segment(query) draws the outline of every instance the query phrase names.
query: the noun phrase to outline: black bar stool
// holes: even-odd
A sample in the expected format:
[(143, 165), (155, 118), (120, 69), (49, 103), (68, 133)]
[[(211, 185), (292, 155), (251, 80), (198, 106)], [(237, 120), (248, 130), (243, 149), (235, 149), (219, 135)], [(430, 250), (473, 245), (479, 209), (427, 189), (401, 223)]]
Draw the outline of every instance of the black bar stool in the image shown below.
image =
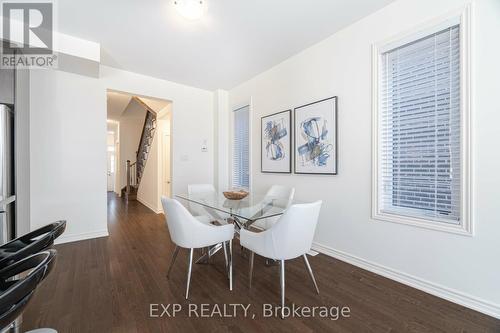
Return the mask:
[(52, 250), (45, 251), (31, 255), (0, 270), (0, 331), (10, 326), (14, 321), (22, 312), (25, 308), (33, 295), (35, 290), (39, 284), (49, 273), (55, 264), (56, 250)]
[[(49, 249), (57, 238), (65, 231), (66, 225), (66, 221), (62, 220), (44, 226), (0, 246), (0, 270), (41, 251)], [(13, 326), (14, 331), (18, 330), (21, 324), (21, 311)]]
[(0, 269), (16, 261), (20, 260), (38, 252), (45, 250), (52, 246), (55, 239), (59, 237), (64, 231), (66, 227), (66, 221), (62, 220), (44, 226), (0, 246)]

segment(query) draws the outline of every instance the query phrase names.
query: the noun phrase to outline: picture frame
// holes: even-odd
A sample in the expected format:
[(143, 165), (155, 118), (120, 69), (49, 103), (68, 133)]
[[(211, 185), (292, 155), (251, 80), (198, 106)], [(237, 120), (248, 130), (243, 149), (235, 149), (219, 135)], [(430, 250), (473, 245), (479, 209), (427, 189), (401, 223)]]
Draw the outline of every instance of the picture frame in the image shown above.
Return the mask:
[(283, 111), (261, 117), (261, 173), (281, 173), (288, 174), (292, 173), (292, 109)]
[(338, 154), (337, 153), (337, 127), (338, 100), (337, 96), (327, 98), (294, 108), (294, 173), (299, 174), (337, 175)]

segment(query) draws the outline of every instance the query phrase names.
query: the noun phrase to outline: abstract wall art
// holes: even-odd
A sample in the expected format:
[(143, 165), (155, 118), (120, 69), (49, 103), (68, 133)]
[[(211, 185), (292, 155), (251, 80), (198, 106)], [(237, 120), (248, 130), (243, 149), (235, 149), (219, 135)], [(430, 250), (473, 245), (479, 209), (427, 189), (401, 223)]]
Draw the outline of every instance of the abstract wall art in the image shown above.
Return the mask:
[(295, 108), (294, 113), (295, 124), (294, 128), (295, 132), (295, 173), (300, 174), (314, 174), (337, 175), (337, 97), (332, 97), (323, 100)]
[(262, 117), (261, 122), (261, 172), (280, 173), (291, 173), (291, 110), (285, 111)]

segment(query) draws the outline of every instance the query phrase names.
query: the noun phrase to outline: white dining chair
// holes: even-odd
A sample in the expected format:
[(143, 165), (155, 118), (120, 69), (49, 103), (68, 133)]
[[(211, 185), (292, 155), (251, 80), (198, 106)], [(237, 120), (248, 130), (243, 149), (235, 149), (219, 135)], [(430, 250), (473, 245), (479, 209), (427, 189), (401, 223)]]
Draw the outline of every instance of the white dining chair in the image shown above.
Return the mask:
[(218, 226), (201, 223), (180, 203), (176, 200), (163, 196), (161, 200), (164, 212), (166, 217), (166, 221), (172, 242), (176, 245), (167, 274), (168, 279), (180, 248), (190, 249), (186, 291), (186, 299), (188, 299), (191, 276), (194, 249), (209, 247), (222, 243), (224, 247), (228, 246), (228, 258), (227, 263), (229, 282), (229, 289), (232, 290), (232, 264), (233, 260), (232, 253), (232, 240), (234, 236), (234, 224), (229, 224)]
[(279, 219), (270, 229), (260, 232), (254, 232), (243, 229), (240, 232), (240, 244), (250, 251), (249, 287), (251, 288), (253, 269), (254, 255), (255, 253), (267, 258), (280, 261), (281, 308), (283, 318), (284, 314), (285, 292), (285, 260), (289, 260), (302, 256), (311, 279), (318, 294), (319, 290), (310, 265), (307, 258), (307, 253), (311, 248), (316, 226), (318, 219), (322, 201), (317, 201), (313, 203), (291, 205)]
[[(188, 184), (188, 194), (191, 198), (191, 196), (199, 195), (201, 196), (205, 194), (210, 195), (215, 194), (215, 187), (211, 184)], [(202, 205), (188, 203), (189, 207), (189, 210), (194, 217), (200, 221), (206, 224), (210, 224), (213, 218), (209, 215)]]
[[(289, 207), (293, 201), (295, 192), (295, 188), (281, 185), (272, 185), (270, 189), (266, 193), (264, 198), (264, 202), (268, 201), (269, 202), (273, 201), (273, 205), (285, 208)], [(280, 216), (276, 216), (258, 220), (252, 225), (264, 230), (268, 229), (277, 222)]]
[[(198, 204), (189, 202), (188, 204), (189, 210), (194, 216), (198, 220), (203, 223), (208, 224), (212, 224), (213, 221), (215, 221), (219, 224), (227, 224), (227, 219), (229, 215), (224, 214)], [(203, 197), (204, 195), (211, 196), (216, 196), (216, 191), (215, 187), (211, 184), (188, 184), (188, 196), (198, 196)], [(209, 263), (211, 256), (211, 249), (210, 247), (206, 249), (201, 249), (201, 253), (206, 255), (206, 262)], [(227, 258), (227, 251), (225, 245), (223, 247), (225, 258)]]

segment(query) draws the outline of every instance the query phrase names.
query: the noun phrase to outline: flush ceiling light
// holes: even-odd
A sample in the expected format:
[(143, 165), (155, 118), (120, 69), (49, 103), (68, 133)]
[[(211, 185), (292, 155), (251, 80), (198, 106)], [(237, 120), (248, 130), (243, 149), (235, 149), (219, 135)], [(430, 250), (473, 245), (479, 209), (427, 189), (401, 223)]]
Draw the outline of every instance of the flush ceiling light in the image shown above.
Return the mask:
[(207, 0), (176, 0), (173, 2), (177, 11), (184, 17), (191, 20), (195, 20), (201, 18), (207, 10)]

